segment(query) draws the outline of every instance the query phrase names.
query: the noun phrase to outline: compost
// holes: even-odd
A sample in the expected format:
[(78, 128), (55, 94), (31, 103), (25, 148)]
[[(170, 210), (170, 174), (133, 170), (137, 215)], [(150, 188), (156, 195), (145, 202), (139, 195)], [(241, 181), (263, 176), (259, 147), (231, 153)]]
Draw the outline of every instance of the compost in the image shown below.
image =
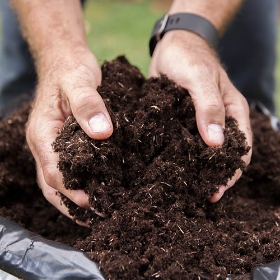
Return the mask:
[[(90, 228), (81, 227), (62, 215), (44, 199), (36, 183), (36, 174), (34, 160), (25, 141), (25, 127), (32, 104), (26, 103), (0, 122), (0, 215), (16, 222), (25, 228), (52, 240), (58, 241), (86, 252), (91, 259), (98, 262), (107, 279), (225, 279), (229, 275), (249, 279), (252, 268), (280, 259), (280, 189), (279, 185), (280, 165), (280, 133), (271, 128), (270, 117), (251, 107), (251, 121), (254, 143), (251, 163), (247, 169), (241, 157), (250, 151), (243, 133), (239, 131), (235, 120), (228, 116), (226, 120), (225, 141), (221, 147), (208, 147), (202, 140), (196, 127), (194, 106), (188, 92), (164, 76), (147, 79), (122, 56), (102, 65), (103, 83), (98, 89), (111, 115), (114, 126), (114, 133), (109, 139), (100, 141), (90, 139), (80, 128), (73, 116), (69, 117), (52, 145), (54, 150), (59, 153), (58, 167), (62, 173), (65, 187), (71, 189), (84, 187), (94, 211), (82, 210), (63, 196), (63, 202), (69, 207), (69, 211), (75, 220), (88, 221)], [(226, 184), (238, 168), (243, 169), (243, 175), (233, 188), (227, 191), (219, 202), (212, 204), (207, 201), (220, 184)]]

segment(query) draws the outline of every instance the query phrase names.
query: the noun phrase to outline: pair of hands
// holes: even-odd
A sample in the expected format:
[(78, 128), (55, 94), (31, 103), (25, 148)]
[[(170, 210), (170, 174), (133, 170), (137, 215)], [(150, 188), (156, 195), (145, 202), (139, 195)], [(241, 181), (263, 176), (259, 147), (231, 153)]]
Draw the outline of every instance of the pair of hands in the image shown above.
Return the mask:
[[(38, 178), (38, 183), (46, 199), (67, 216), (71, 218), (65, 205), (61, 202), (60, 193), (62, 193), (79, 206), (90, 209), (87, 195), (81, 190), (68, 190), (63, 186), (62, 175), (57, 168), (58, 156), (52, 149), (51, 144), (57, 136), (58, 129), (62, 127), (67, 116), (73, 114), (84, 131), (92, 138), (101, 140), (109, 137), (113, 131), (112, 123), (103, 101), (96, 89), (101, 82), (101, 71), (96, 59), (89, 49), (84, 48), (58, 59), (53, 60), (39, 75), (39, 80), (35, 102), (27, 126), (27, 142), (36, 161)], [(196, 118), (199, 131), (206, 144), (210, 146), (222, 145), (224, 139), (223, 130), (225, 123), (225, 115), (230, 115), (237, 119), (240, 129), (245, 133), (248, 145), (252, 147), (252, 136), (250, 127), (248, 103), (231, 83), (213, 51), (205, 40), (194, 34), (184, 31), (173, 31), (166, 34), (156, 47), (151, 63), (149, 71), (150, 76), (156, 76), (163, 73), (180, 85), (188, 90), (193, 99), (196, 111)], [(237, 170), (233, 178), (228, 182), (227, 186), (219, 186), (219, 191), (210, 198), (211, 203), (218, 201), (226, 190), (232, 186), (241, 175), (241, 171)], [(251, 151), (242, 159), (249, 165), (251, 156)]]

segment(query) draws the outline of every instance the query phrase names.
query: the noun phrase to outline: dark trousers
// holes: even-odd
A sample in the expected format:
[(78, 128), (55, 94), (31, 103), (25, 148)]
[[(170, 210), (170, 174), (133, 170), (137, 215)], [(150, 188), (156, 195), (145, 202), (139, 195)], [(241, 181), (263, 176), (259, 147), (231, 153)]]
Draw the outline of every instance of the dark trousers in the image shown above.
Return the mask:
[(9, 0), (1, 0), (2, 24), (2, 33), (0, 55), (0, 109), (8, 102), (22, 93), (29, 93), (33, 92), (36, 84), (36, 74), (33, 60), (29, 52), (28, 47), (21, 35), (18, 22), (15, 15), (9, 5)]
[[(265, 106), (274, 114), (275, 108), (274, 96), (275, 90), (276, 43), (277, 32), (278, 0), (245, 0), (244, 4), (222, 39), (219, 46), (219, 54), (230, 78), (239, 91), (247, 98), (248, 102), (260, 102)], [(21, 36), (17, 21), (15, 16), (8, 5), (8, 0), (1, 0), (2, 20), (3, 35), (1, 43), (0, 64), (0, 108), (6, 103), (19, 94), (25, 92), (33, 92), (36, 84), (36, 74), (32, 58), (29, 53), (27, 45)]]
[(275, 113), (275, 73), (277, 54), (276, 48), (277, 44), (278, 1), (279, 0), (245, 0), (244, 4), (235, 19), (229, 27), (225, 35), (220, 42), (220, 58), (225, 67), (230, 78), (233, 83), (237, 88), (246, 98), (249, 103), (253, 103), (261, 102), (271, 113)]

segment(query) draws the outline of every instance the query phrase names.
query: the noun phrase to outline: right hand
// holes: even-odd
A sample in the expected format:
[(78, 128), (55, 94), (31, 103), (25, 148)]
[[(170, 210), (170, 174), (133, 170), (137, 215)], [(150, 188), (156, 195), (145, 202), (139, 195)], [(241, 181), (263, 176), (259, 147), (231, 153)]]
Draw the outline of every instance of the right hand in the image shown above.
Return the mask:
[[(53, 56), (53, 59), (49, 59), (39, 71), (38, 83), (34, 105), (27, 124), (26, 136), (28, 144), (36, 162), (38, 183), (46, 199), (64, 214), (72, 219), (67, 208), (61, 201), (60, 193), (66, 196), (77, 205), (90, 210), (88, 197), (82, 189), (85, 186), (81, 186), (81, 190), (70, 190), (65, 188), (62, 181), (63, 177), (57, 166), (58, 160), (58, 154), (53, 151), (52, 145), (59, 131), (62, 127), (66, 118), (73, 114), (81, 127), (89, 137), (99, 140), (108, 138), (113, 133), (113, 126), (109, 114), (101, 97), (96, 90), (101, 81), (101, 71), (96, 59), (88, 49), (79, 49), (67, 53), (63, 53), (63, 57), (59, 57)], [(84, 225), (83, 223), (77, 222), (78, 223)]]
[[(164, 74), (181, 86), (188, 90), (192, 98), (196, 112), (196, 120), (199, 133), (206, 144), (211, 147), (219, 146), (223, 144), (224, 140), (223, 128), (225, 127), (225, 116), (232, 116), (238, 121), (239, 129), (245, 133), (247, 144), (252, 148), (252, 134), (250, 126), (249, 111), (248, 103), (242, 94), (234, 87), (216, 56), (215, 52), (211, 49), (206, 41), (197, 35), (183, 30), (169, 31), (158, 43), (153, 55), (149, 71), (150, 76), (156, 76)], [(226, 186), (219, 186), (218, 190), (210, 199), (211, 202), (216, 202), (221, 198), (225, 191), (234, 185), (242, 173), (239, 168)], [(252, 151), (242, 157), (247, 166), (250, 162)]]

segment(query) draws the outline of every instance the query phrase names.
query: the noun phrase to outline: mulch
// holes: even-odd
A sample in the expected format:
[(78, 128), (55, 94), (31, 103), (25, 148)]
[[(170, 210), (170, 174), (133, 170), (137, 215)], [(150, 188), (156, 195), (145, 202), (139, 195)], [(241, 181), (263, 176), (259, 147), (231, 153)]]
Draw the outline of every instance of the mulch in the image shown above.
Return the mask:
[[(201, 138), (196, 127), (194, 107), (189, 93), (164, 76), (147, 79), (122, 56), (102, 65), (103, 83), (98, 89), (111, 115), (114, 126), (114, 133), (109, 139), (100, 141), (89, 139), (72, 116), (68, 118), (53, 145), (54, 150), (59, 153), (58, 167), (63, 174), (65, 187), (71, 189), (84, 188), (95, 211), (81, 209), (63, 196), (63, 200), (76, 220), (90, 220), (90, 229), (82, 228), (62, 215), (44, 199), (36, 183), (36, 174), (34, 160), (25, 141), (25, 127), (30, 109), (30, 103), (26, 103), (0, 122), (0, 214), (18, 223), (22, 226), (47, 238), (61, 242), (86, 252), (93, 260), (98, 262), (107, 279), (224, 279), (229, 275), (243, 275), (243, 279), (248, 279), (252, 268), (280, 259), (280, 186), (280, 133), (273, 130), (268, 116), (252, 108), (250, 116), (254, 142), (251, 164), (246, 169), (241, 157), (249, 151), (244, 135), (238, 128), (236, 121), (230, 117), (226, 117), (225, 142), (221, 147), (208, 147)], [(244, 170), (242, 177), (217, 203), (212, 204), (207, 200), (217, 189), (218, 185), (226, 183), (238, 168)]]

